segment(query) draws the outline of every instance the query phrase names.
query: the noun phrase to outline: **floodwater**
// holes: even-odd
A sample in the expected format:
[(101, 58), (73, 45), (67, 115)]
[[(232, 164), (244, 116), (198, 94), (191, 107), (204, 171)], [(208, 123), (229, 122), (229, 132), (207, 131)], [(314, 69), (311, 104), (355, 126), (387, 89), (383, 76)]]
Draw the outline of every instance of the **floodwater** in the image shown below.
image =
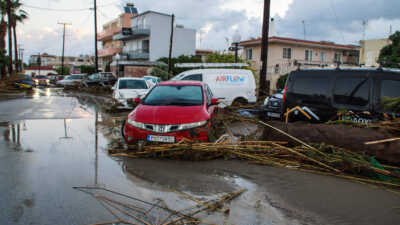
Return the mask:
[[(199, 214), (198, 218), (207, 223), (220, 224), (300, 224), (293, 218), (287, 218), (277, 209), (270, 205), (257, 185), (249, 180), (239, 176), (203, 173), (204, 179), (192, 180), (179, 179), (179, 171), (173, 171), (180, 182), (164, 184), (157, 181), (157, 177), (153, 179), (143, 176), (140, 168), (130, 168), (129, 164), (135, 164), (134, 160), (108, 157), (107, 146), (110, 141), (109, 128), (104, 125), (106, 120), (110, 120), (109, 116), (99, 111), (92, 105), (83, 103), (56, 90), (46, 89), (35, 91), (31, 97), (0, 102), (0, 209), (0, 224), (53, 224), (91, 224), (117, 220), (101, 203), (95, 199), (96, 194), (113, 197), (108, 191), (93, 189), (88, 192), (81, 191), (86, 189), (73, 189), (73, 187), (100, 187), (123, 193), (151, 204), (155, 203), (174, 210), (178, 210), (198, 204), (194, 201), (189, 199), (185, 194), (201, 200), (209, 200), (222, 196), (229, 191), (248, 190), (228, 204), (230, 211), (227, 215), (220, 212)], [(161, 221), (149, 205), (136, 200), (128, 202), (148, 210), (153, 222)], [(196, 182), (204, 182), (208, 189), (196, 192)], [(171, 164), (180, 163), (171, 160)], [(212, 178), (213, 182), (207, 183)]]

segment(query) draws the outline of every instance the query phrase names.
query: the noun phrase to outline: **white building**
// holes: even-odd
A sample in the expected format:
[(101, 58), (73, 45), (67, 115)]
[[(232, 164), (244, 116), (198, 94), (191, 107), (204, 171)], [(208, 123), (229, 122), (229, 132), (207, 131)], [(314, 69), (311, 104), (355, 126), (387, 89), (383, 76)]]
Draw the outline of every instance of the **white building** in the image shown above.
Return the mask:
[[(168, 57), (169, 53), (171, 29), (171, 24), (172, 16), (167, 14), (152, 11), (148, 11), (132, 17), (131, 20), (131, 29), (123, 29), (122, 33), (118, 34), (113, 37), (114, 40), (121, 40), (124, 42), (122, 52), (118, 64), (124, 66), (131, 66), (138, 65), (139, 61), (141, 66), (145, 66), (145, 62), (154, 62), (160, 58), (164, 57)], [(196, 29), (189, 29), (176, 25), (173, 30), (174, 34), (173, 39), (172, 57), (177, 57), (181, 55), (195, 55), (196, 41)], [(119, 68), (121, 72), (124, 72), (125, 76), (129, 75), (134, 76), (138, 76), (135, 74), (128, 74), (132, 72), (132, 68), (129, 70)], [(115, 59), (113, 65), (116, 65)]]

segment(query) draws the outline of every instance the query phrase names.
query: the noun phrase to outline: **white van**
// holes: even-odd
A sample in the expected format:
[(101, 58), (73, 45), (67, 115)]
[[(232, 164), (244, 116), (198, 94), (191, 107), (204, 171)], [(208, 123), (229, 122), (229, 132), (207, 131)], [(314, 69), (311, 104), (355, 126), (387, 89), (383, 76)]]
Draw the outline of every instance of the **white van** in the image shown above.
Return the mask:
[(256, 85), (255, 80), (253, 74), (250, 70), (238, 69), (198, 69), (196, 70), (192, 70), (186, 71), (172, 78), (172, 80), (190, 80), (201, 81), (205, 83), (209, 86), (213, 93), (215, 97), (219, 98), (222, 106), (229, 106), (235, 104), (256, 103), (257, 99), (256, 92)]

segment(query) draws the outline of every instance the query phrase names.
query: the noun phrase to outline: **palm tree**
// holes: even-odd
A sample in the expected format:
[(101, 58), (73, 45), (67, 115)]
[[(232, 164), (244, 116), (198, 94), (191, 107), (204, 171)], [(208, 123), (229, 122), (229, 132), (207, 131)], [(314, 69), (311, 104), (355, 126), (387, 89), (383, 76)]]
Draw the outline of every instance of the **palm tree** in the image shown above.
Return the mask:
[[(19, 11), (14, 11), (14, 13), (12, 15), (12, 23), (13, 33), (14, 45), (15, 61), (16, 67), (16, 71), (19, 71), (19, 65), (18, 52), (17, 35), (16, 28), (18, 23), (23, 23), (28, 17), (28, 16), (27, 12), (21, 9), (17, 10)], [(17, 0), (16, 3), (20, 4), (19, 1), (20, 0)], [(20, 7), (19, 5), (18, 7)]]
[[(6, 55), (6, 43), (5, 39), (7, 34), (7, 22), (5, 21), (5, 17), (7, 13), (6, 3), (5, 0), (0, 0), (0, 46), (0, 57), (2, 57)], [(5, 78), (6, 76), (6, 66), (8, 61), (5, 58), (4, 60), (0, 60), (1, 61), (0, 66), (0, 76), (1, 78)]]

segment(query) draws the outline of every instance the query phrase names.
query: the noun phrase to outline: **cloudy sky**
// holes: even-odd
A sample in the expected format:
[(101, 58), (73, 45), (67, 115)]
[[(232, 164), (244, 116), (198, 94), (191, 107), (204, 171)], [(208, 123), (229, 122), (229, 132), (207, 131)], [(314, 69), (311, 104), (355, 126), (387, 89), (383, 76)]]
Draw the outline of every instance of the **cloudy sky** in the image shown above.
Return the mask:
[[(275, 18), (277, 36), (304, 38), (303, 20), (305, 25), (306, 39), (318, 41), (324, 40), (347, 44), (357, 44), (359, 40), (363, 38), (363, 21), (367, 21), (365, 34), (367, 39), (388, 37), (391, 25), (393, 32), (400, 29), (400, 14), (398, 10), (400, 6), (400, 0), (271, 0), (271, 16)], [(122, 6), (128, 2), (134, 3), (140, 12), (152, 10), (176, 15), (176, 23), (197, 30), (198, 36), (197, 48), (220, 50), (227, 48), (227, 37), (230, 41), (234, 33), (238, 30), (243, 40), (261, 36), (261, 27), (264, 0), (133, 0), (97, 0), (98, 8), (98, 27), (101, 32), (101, 24), (111, 20), (121, 13)], [(26, 5), (22, 8), (29, 13), (29, 19), (23, 24), (18, 27), (19, 42), (24, 49), (24, 62), (28, 59), (29, 55), (44, 52), (60, 55), (62, 44), (62, 26), (57, 22), (67, 22), (72, 24), (66, 28), (66, 55), (93, 54), (94, 50), (93, 11), (89, 9), (93, 6), (93, 0), (20, 0)]]

